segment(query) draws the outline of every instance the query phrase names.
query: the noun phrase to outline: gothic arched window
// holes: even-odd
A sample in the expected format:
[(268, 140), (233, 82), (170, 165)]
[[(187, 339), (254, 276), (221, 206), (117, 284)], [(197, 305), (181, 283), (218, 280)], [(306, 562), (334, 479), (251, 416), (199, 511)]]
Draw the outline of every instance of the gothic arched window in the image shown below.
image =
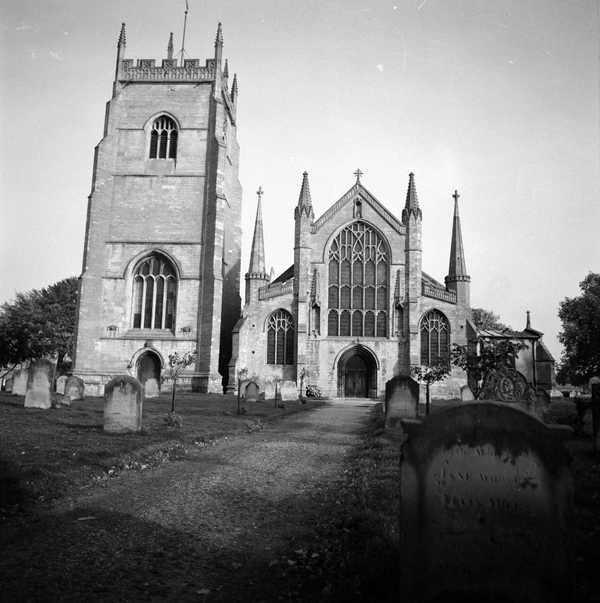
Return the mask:
[(420, 325), (421, 349), (421, 364), (428, 366), (442, 365), (447, 366), (450, 361), (450, 326), (446, 317), (440, 312), (436, 310), (431, 310), (422, 317)]
[(177, 280), (176, 272), (169, 260), (160, 254), (156, 253), (147, 257), (139, 263), (134, 272), (133, 279), (133, 329), (168, 329), (173, 330), (175, 325), (175, 315)]
[(328, 336), (339, 336), (387, 337), (388, 325), (388, 265), (389, 259), (386, 245), (382, 237), (372, 228), (363, 222), (356, 221), (345, 228), (336, 236), (329, 250), (328, 305)]
[(290, 313), (284, 310), (277, 310), (270, 315), (267, 322), (267, 364), (293, 364), (294, 360), (294, 326), (293, 319)]
[(150, 135), (150, 150), (149, 155), (150, 159), (175, 159), (177, 156), (177, 144), (178, 134), (177, 127), (173, 119), (165, 115), (157, 117), (153, 123)]

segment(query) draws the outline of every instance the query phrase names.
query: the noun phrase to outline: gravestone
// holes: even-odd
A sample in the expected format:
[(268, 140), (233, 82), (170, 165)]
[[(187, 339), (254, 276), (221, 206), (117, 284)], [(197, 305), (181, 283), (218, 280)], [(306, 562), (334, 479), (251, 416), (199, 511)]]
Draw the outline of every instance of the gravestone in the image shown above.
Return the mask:
[(461, 401), (466, 402), (472, 401), (476, 399), (469, 385), (465, 385), (460, 388), (460, 391)]
[(82, 379), (76, 376), (68, 376), (65, 386), (64, 395), (70, 399), (71, 401), (82, 400), (84, 399), (84, 383)]
[(24, 395), (26, 394), (28, 378), (29, 374), (29, 368), (22, 368), (14, 373), (13, 381), (12, 394), (17, 395)]
[(160, 392), (158, 380), (155, 378), (148, 378), (144, 383), (144, 398), (155, 398), (159, 396)]
[(249, 381), (246, 385), (244, 391), (244, 398), (246, 402), (256, 402), (259, 398), (259, 388), (257, 384), (253, 381)]
[(402, 425), (407, 435), (402, 447), (401, 477), (400, 536), (402, 590), (408, 601), (526, 601), (530, 603), (557, 603), (571, 600), (574, 572), (571, 535), (572, 481), (569, 469), (570, 458), (561, 441), (570, 429), (562, 426), (547, 426), (521, 409), (495, 402), (473, 402), (451, 407), (431, 415), (425, 421), (405, 420)]
[(10, 393), (12, 393), (13, 389), (13, 377), (11, 376), (5, 380), (5, 392)]
[(295, 382), (290, 380), (285, 380), (280, 383), (280, 397), (281, 401), (289, 401), (298, 399), (298, 390)]
[(56, 393), (62, 395), (64, 395), (65, 391), (65, 388), (68, 377), (66, 375), (62, 375), (56, 379)]
[(529, 384), (524, 375), (515, 369), (507, 367), (491, 370), (486, 374), (479, 399), (482, 400), (490, 400), (510, 403), (513, 402), (535, 402), (536, 398), (536, 392)]
[(267, 400), (271, 400), (275, 399), (276, 391), (275, 392), (275, 387), (273, 383), (269, 381), (267, 381), (264, 385), (264, 399)]
[(51, 388), (53, 383), (54, 373), (54, 365), (51, 361), (44, 359), (39, 359), (32, 363), (29, 369), (29, 374), (24, 404), (25, 408), (34, 408), (47, 409), (51, 408), (52, 403)]
[(386, 382), (385, 395), (385, 418), (386, 426), (391, 427), (398, 423), (401, 418), (415, 418), (417, 414), (420, 388), (419, 383), (409, 376), (397, 376)]
[(116, 433), (141, 431), (142, 425), (142, 414), (143, 398), (142, 385), (134, 378), (128, 375), (120, 375), (115, 377), (105, 386), (104, 421), (104, 431)]

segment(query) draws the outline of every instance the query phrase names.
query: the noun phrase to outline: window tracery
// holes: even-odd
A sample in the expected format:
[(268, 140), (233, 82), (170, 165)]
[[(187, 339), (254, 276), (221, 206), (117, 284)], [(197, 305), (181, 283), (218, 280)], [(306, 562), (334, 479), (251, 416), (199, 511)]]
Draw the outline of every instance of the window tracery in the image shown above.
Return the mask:
[(421, 364), (426, 366), (445, 365), (449, 365), (450, 359), (450, 326), (447, 318), (440, 312), (436, 310), (431, 310), (422, 317), (420, 327), (421, 349)]
[(173, 119), (165, 115), (160, 115), (153, 123), (150, 135), (150, 146), (149, 159), (176, 159), (177, 155), (178, 129)]
[(290, 313), (284, 310), (277, 310), (270, 315), (267, 322), (267, 364), (293, 364), (294, 360), (294, 324), (293, 319)]

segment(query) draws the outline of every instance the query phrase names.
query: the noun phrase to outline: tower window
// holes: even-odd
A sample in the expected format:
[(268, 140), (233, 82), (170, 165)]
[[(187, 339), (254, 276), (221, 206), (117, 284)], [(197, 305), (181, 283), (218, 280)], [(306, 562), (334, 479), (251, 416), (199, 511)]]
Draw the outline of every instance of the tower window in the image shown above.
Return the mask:
[(167, 116), (162, 115), (153, 122), (152, 129), (150, 135), (150, 146), (149, 159), (175, 159), (177, 156), (177, 148), (178, 134), (177, 127), (173, 119)]
[(267, 364), (293, 364), (294, 360), (294, 327), (292, 315), (284, 310), (278, 310), (270, 314), (267, 325)]
[(421, 364), (427, 366), (443, 365), (448, 367), (450, 360), (450, 327), (447, 318), (440, 312), (436, 310), (432, 310), (425, 314), (421, 320), (420, 330), (421, 344)]
[(329, 251), (328, 306), (328, 336), (347, 336), (388, 337), (388, 273), (389, 269), (387, 247), (382, 237), (372, 228), (363, 222), (356, 221), (341, 231), (335, 238)]
[(140, 262), (135, 271), (133, 278), (133, 329), (174, 329), (177, 280), (174, 268), (166, 258), (159, 254), (153, 254)]

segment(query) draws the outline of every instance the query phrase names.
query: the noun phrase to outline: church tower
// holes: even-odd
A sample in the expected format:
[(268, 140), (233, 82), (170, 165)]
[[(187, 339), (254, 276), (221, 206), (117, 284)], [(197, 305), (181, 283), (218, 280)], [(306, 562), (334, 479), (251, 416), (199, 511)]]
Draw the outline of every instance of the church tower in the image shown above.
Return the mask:
[(184, 382), (198, 391), (222, 392), (227, 383), (227, 365), (231, 355), (231, 333), (240, 311), (241, 187), (238, 176), (239, 148), (237, 140), (237, 119), (238, 83), (235, 75), (229, 88), (229, 66), (223, 58), (223, 32), (219, 23), (212, 56), (201, 65), (199, 59), (174, 58), (172, 33), (167, 44), (167, 57), (158, 66), (153, 59), (126, 59), (126, 36), (124, 23), (118, 39), (113, 95), (106, 108), (103, 138), (95, 149), (91, 193), (89, 197), (79, 301), (74, 373), (84, 379), (89, 394), (102, 394), (105, 383), (115, 374), (130, 373), (145, 384), (147, 396), (156, 392), (170, 353), (197, 350), (196, 364), (184, 376)]

